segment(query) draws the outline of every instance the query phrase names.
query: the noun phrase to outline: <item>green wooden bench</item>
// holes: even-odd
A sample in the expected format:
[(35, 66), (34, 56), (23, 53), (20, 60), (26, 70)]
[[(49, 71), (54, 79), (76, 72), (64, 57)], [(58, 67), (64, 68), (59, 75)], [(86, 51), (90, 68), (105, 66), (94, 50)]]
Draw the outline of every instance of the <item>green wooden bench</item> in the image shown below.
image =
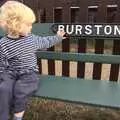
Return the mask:
[[(78, 78), (66, 77), (58, 76), (44, 75), (40, 75), (40, 84), (38, 89), (36, 93), (35, 92), (35, 96), (45, 98), (57, 100), (74, 103), (79, 103), (92, 105), (105, 107), (116, 108), (120, 108), (120, 84), (118, 80), (118, 82), (114, 82), (106, 80), (87, 80)], [(101, 54), (75, 53), (54, 52), (46, 51), (39, 51), (36, 53), (38, 59), (47, 59), (60, 60), (79, 61), (86, 62), (99, 63), (116, 64), (120, 64), (120, 55), (105, 55)]]
[[(114, 82), (106, 80), (87, 80), (78, 78), (64, 77), (60, 76), (40, 75), (40, 84), (38, 89), (36, 93), (35, 94), (36, 97), (40, 97), (58, 100), (63, 101), (71, 102), (76, 103), (80, 103), (93, 105), (100, 106), (116, 108), (120, 108), (120, 94), (119, 96), (120, 90), (120, 85), (118, 80), (118, 82)], [(44, 51), (39, 51), (36, 53), (38, 59), (44, 59), (63, 60), (74, 61), (87, 62), (98, 63), (115, 64), (120, 64), (120, 55), (108, 55), (98, 54), (94, 54), (70, 53), (63, 53), (65, 52), (60, 53)], [(53, 33), (51, 30), (51, 24), (47, 23), (49, 24), (35, 24), (33, 28), (33, 33), (44, 36), (53, 35)], [(0, 36), (2, 36), (5, 34), (0, 28)]]

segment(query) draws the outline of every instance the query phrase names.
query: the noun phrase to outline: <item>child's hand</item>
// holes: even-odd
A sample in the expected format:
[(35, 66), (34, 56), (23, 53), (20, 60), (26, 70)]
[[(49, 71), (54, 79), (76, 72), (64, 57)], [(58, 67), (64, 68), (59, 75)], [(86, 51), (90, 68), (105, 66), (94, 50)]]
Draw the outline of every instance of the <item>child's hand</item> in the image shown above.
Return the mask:
[(57, 35), (61, 37), (63, 38), (61, 39), (66, 39), (65, 34), (67, 33), (62, 30), (58, 30), (60, 31), (57, 31)]

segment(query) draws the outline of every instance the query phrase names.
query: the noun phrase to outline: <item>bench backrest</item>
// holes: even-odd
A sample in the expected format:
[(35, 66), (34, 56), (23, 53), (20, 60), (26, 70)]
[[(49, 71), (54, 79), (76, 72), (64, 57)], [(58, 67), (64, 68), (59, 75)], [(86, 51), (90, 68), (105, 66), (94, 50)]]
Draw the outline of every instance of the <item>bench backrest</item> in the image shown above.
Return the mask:
[[(89, 52), (89, 43), (93, 43), (92, 50), (94, 55), (93, 68), (90, 68), (92, 72), (90, 75), (91, 77), (92, 75), (92, 79), (106, 79), (114, 81), (118, 81), (120, 78), (120, 71), (118, 62), (115, 61), (118, 60), (119, 62), (119, 59), (110, 59), (107, 56), (107, 53), (104, 54), (105, 51), (106, 53), (107, 44), (109, 48), (107, 49), (110, 53), (108, 54), (119, 55), (120, 55), (120, 40), (119, 38), (115, 39), (113, 35), (112, 37), (89, 37), (70, 37), (63, 41), (61, 45), (62, 46), (53, 47), (47, 50), (52, 51), (58, 51), (67, 52), (71, 53), (71, 49), (72, 50), (79, 53), (87, 53), (88, 50)], [(41, 24), (43, 25), (37, 24), (33, 27), (33, 32), (36, 34), (45, 36), (48, 35), (53, 35), (53, 33), (51, 29), (52, 24), (46, 23), (48, 24)], [(84, 63), (89, 61), (85, 61), (81, 60), (83, 61), (77, 61), (77, 66), (74, 72), (75, 72), (76, 76), (80, 78), (85, 78), (87, 74), (86, 73), (86, 69), (89, 69), (85, 66), (87, 65)], [(70, 67), (71, 63), (68, 61), (64, 60), (63, 59), (62, 64), (60, 67), (62, 72), (61, 71), (62, 76), (71, 76), (71, 72)], [(56, 64), (54, 60), (48, 60), (48, 74), (51, 75), (55, 75), (57, 70), (56, 69)], [(108, 63), (111, 61), (111, 63), (108, 67), (103, 70), (102, 68), (104, 68), (100, 62), (96, 61), (97, 60), (102, 59), (107, 61), (107, 57), (109, 60)], [(43, 73), (43, 71), (42, 67), (39, 67), (40, 73)], [(39, 60), (39, 66), (42, 66), (42, 64)], [(107, 73), (104, 73), (104, 70), (107, 69)], [(96, 54), (101, 54), (101, 56), (100, 56)], [(103, 63), (107, 64), (107, 62), (105, 62)], [(106, 76), (102, 75), (105, 74), (106, 74)], [(90, 47), (90, 51), (91, 53), (91, 49)], [(103, 58), (105, 57), (106, 59)], [(97, 57), (98, 56), (100, 57)]]
[(74, 53), (60, 52), (44, 51), (38, 51), (36, 54), (39, 62), (41, 59), (53, 60), (72, 61), (80, 62), (95, 63), (114, 64), (119, 64), (120, 66), (120, 55), (107, 55), (101, 54), (85, 53)]

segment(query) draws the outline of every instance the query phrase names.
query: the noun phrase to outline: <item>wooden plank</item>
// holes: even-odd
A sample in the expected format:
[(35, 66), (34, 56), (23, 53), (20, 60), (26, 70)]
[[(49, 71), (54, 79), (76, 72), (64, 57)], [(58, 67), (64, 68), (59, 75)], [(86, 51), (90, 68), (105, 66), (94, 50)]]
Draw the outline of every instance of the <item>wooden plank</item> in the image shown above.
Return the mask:
[(56, 76), (40, 76), (41, 85), (38, 89), (35, 95), (37, 98), (38, 96), (41, 97), (46, 98), (63, 101), (68, 102), (83, 104), (96, 105), (94, 106), (113, 108), (120, 108), (120, 94), (119, 96), (120, 90), (120, 84), (116, 83), (117, 82), (112, 82), (104, 80), (99, 81), (97, 80), (87, 80), (75, 78), (71, 78)]
[[(65, 60), (63, 60), (62, 63), (62, 75), (65, 76), (69, 76), (69, 68), (70, 70), (69, 66), (69, 62)], [(69, 52), (70, 47), (69, 44), (70, 46), (69, 39), (68, 37), (67, 39), (63, 40), (62, 43), (62, 52)]]
[(39, 68), (39, 73), (42, 74), (42, 68), (41, 59), (37, 59), (37, 64)]
[[(112, 81), (118, 81), (119, 71), (119, 64), (112, 64), (111, 67), (110, 71), (110, 75), (109, 80)], [(115, 54), (120, 55), (120, 41), (118, 40), (114, 40), (114, 41), (113, 45), (114, 43), (113, 48), (112, 54)], [(120, 14), (119, 16), (120, 10), (120, 1), (117, 1), (118, 8), (117, 9), (117, 13), (115, 17), (115, 22), (118, 23), (120, 22)]]
[(60, 52), (44, 51), (38, 51), (36, 54), (38, 59), (49, 59), (60, 60), (75, 61), (87, 62), (94, 63), (94, 62), (99, 63), (114, 64), (120, 64), (120, 55), (107, 55), (103, 54), (87, 53), (74, 53), (64, 52)]
[[(107, 1), (105, 0), (101, 0), (101, 4), (99, 4), (99, 7), (97, 16), (96, 21), (99, 23), (105, 23), (106, 22), (107, 12), (107, 7), (106, 9)], [(96, 62), (93, 66), (93, 79), (99, 79), (100, 80), (101, 79), (102, 65), (103, 64), (96, 64)], [(96, 39), (95, 48), (95, 53), (97, 54), (101, 54), (99, 53), (103, 54), (104, 50), (104, 40), (102, 40)]]
[[(52, 23), (53, 21), (53, 11), (52, 7), (53, 5), (53, 1), (51, 0), (49, 2), (49, 6), (47, 3), (46, 16), (46, 22), (48, 23)], [(51, 60), (48, 60), (48, 74), (51, 75), (55, 75), (55, 61)], [(54, 51), (54, 47), (52, 47), (47, 50), (49, 51)]]
[[(78, 18), (79, 16), (79, 21), (80, 23), (84, 23), (88, 21), (88, 2), (85, 0), (83, 1), (81, 1), (79, 5), (80, 9), (79, 14)], [(85, 74), (85, 63), (83, 62), (78, 62), (77, 65), (77, 77), (84, 78)], [(78, 39), (78, 53), (85, 53), (86, 51), (86, 39), (80, 39), (82, 38)]]
[[(111, 67), (110, 71), (110, 75), (109, 80), (113, 81), (117, 81), (118, 79), (119, 73), (119, 69), (120, 65), (118, 64), (112, 64)], [(113, 52), (111, 53), (115, 54), (120, 55), (120, 41), (118, 40), (114, 40), (114, 46), (113, 44), (114, 48), (113, 46)]]
[[(65, 23), (69, 23), (71, 21), (71, 17), (70, 6), (65, 4), (63, 8), (62, 18), (62, 22)], [(65, 76), (69, 76), (69, 62), (67, 61), (62, 61), (62, 75)], [(62, 51), (65, 52), (69, 52), (70, 48), (70, 45), (69, 38), (68, 38), (62, 41)]]
[[(103, 64), (98, 63), (94, 63), (93, 68), (93, 79), (99, 79), (100, 80), (101, 79), (102, 65)], [(95, 53), (98, 54), (103, 54), (104, 48), (104, 40), (102, 40), (96, 39), (95, 44)]]
[[(85, 63), (83, 62), (78, 62), (77, 65), (77, 77), (84, 78), (85, 74)], [(78, 53), (85, 53), (86, 51), (86, 46), (87, 42), (86, 44), (86, 39), (78, 39)]]

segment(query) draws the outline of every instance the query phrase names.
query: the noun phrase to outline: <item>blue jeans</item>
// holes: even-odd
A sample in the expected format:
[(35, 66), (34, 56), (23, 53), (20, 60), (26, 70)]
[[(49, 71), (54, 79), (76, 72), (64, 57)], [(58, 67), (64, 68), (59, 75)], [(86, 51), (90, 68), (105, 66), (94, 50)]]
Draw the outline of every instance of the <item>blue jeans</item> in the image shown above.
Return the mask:
[(33, 71), (30, 71), (25, 73), (21, 73), (17, 71), (11, 71), (13, 72), (5, 71), (2, 73), (0, 73), (0, 120), (8, 120), (9, 118), (9, 111), (12, 105), (12, 109), (14, 113), (16, 113), (24, 111), (27, 103), (28, 102), (28, 98), (32, 95), (33, 92), (35, 92), (38, 86), (39, 82), (39, 77), (37, 73)]

